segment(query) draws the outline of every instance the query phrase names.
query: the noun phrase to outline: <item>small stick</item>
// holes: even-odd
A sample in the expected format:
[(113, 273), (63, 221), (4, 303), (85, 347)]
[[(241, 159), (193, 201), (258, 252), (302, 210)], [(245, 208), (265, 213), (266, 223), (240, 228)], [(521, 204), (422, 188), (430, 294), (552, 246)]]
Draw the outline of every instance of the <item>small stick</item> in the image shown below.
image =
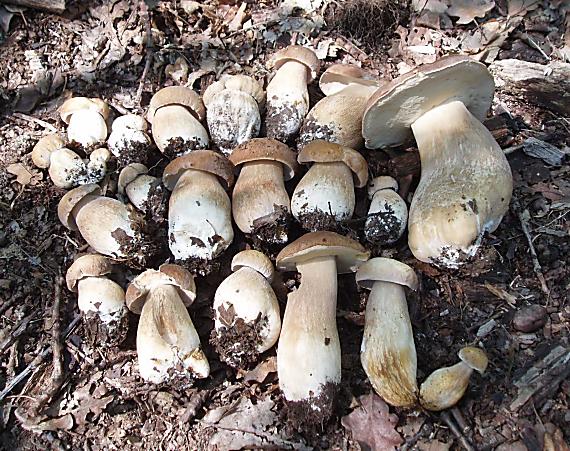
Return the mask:
[(452, 419), (447, 411), (443, 411), (440, 416), (444, 421), (452, 432), (460, 442), (464, 449), (468, 451), (475, 451), (475, 448), (471, 445), (469, 441), (463, 434), (459, 429)]
[(41, 126), (53, 133), (57, 133), (58, 129), (52, 125), (47, 122), (42, 120), (22, 113), (15, 112), (11, 115), (19, 119), (24, 120), (28, 122), (32, 122), (36, 123)]
[(456, 407), (451, 408), (451, 412), (462, 433), (464, 434), (468, 433), (471, 428), (470, 427), (465, 420), (460, 409)]
[(141, 16), (145, 19), (146, 41), (146, 49), (145, 47), (146, 57), (145, 66), (143, 70), (137, 91), (135, 99), (135, 104), (140, 107), (144, 85), (146, 79), (152, 63), (154, 57), (152, 36), (149, 11), (145, 1), (141, 1), (140, 6)]

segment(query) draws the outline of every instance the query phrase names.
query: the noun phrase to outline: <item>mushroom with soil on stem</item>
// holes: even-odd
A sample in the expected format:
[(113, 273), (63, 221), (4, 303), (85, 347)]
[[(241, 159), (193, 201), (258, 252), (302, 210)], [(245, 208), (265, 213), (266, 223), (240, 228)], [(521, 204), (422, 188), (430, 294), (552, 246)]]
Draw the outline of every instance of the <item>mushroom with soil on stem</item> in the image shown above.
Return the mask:
[(315, 53), (311, 50), (302, 46), (292, 45), (277, 52), (269, 61), (269, 66), (273, 67), (276, 71), (274, 76), (267, 86), (267, 109), (266, 120), (267, 136), (283, 142), (289, 141), (292, 136), (298, 132), (309, 109), (309, 98), (307, 86), (316, 76), (319, 69), (320, 63)]
[(337, 227), (339, 222), (350, 219), (354, 213), (355, 203), (355, 186), (360, 188), (366, 185), (368, 178), (368, 166), (363, 156), (356, 150), (322, 140), (315, 140), (305, 146), (298, 156), (299, 163), (313, 163), (310, 169), (299, 182), (294, 191), (291, 201), (291, 207), (293, 215), (305, 229), (314, 231), (324, 227)]
[(363, 143), (361, 127), (363, 114), (368, 100), (377, 89), (379, 85), (378, 81), (371, 78), (370, 74), (357, 66), (346, 64), (334, 64), (327, 69), (320, 78), (319, 85), (326, 97), (322, 99), (310, 110), (305, 119), (298, 138), (298, 148), (302, 149), (304, 145), (316, 139), (322, 139), (339, 144), (343, 146), (357, 149), (361, 147)]
[(180, 266), (172, 264), (162, 264), (158, 270), (148, 269), (136, 277), (127, 288), (126, 297), (127, 308), (140, 316), (137, 332), (137, 353), (141, 378), (153, 383), (161, 383), (177, 376), (203, 378), (209, 375), (210, 369), (208, 361), (201, 348), (200, 340), (186, 307), (190, 306), (197, 295), (193, 275)]
[(357, 242), (333, 232), (313, 232), (304, 235), (284, 248), (277, 257), (276, 262), (277, 268), (282, 271), (298, 271), (302, 278), (298, 289), (289, 293), (277, 350), (277, 367), (280, 388), (288, 405), (289, 415), (293, 423), (322, 424), (331, 414), (335, 393), (341, 381), (341, 352), (336, 320), (337, 290), (337, 274), (354, 272), (358, 266), (369, 258), (369, 252)]
[(231, 219), (231, 202), (226, 190), (234, 184), (233, 164), (221, 154), (208, 150), (198, 150), (173, 160), (165, 169), (163, 175), (164, 186), (172, 192), (168, 207), (169, 247), (175, 259), (208, 262), (215, 258), (231, 244), (234, 235)]
[(378, 257), (369, 260), (358, 268), (356, 279), (359, 286), (370, 290), (366, 308), (364, 334), (361, 349), (361, 359), (362, 365), (375, 391), (388, 403), (395, 406), (410, 407), (417, 404), (418, 389), (416, 380), (417, 360), (412, 328), (409, 316), (404, 286), (416, 291), (418, 283), (417, 277), (413, 269), (402, 263), (392, 259)]
[(67, 134), (69, 141), (78, 143), (85, 148), (89, 148), (105, 141), (108, 131), (106, 122), (109, 116), (109, 105), (101, 99), (96, 98), (76, 97), (72, 97), (63, 103), (59, 110), (61, 119), (68, 125)]
[(209, 141), (208, 134), (202, 123), (205, 117), (205, 107), (198, 94), (191, 89), (181, 86), (171, 86), (159, 90), (151, 99), (147, 116), (148, 121), (152, 124), (152, 134), (159, 151), (168, 156), (179, 156), (197, 149), (203, 149), (208, 146)]
[(232, 261), (232, 274), (225, 279), (218, 287), (215, 294), (213, 307), (214, 311), (215, 327), (212, 333), (212, 340), (222, 360), (232, 367), (242, 368), (257, 361), (260, 354), (271, 348), (277, 341), (281, 328), (281, 322), (279, 306), (276, 296), (271, 286), (274, 274), (274, 268), (269, 258), (260, 252), (253, 250), (246, 250), (236, 254)]
[[(243, 232), (249, 234), (255, 234), (263, 241), (274, 243), (283, 243), (288, 240), (287, 229), (291, 212), (291, 208), (289, 196), (284, 186), (284, 182), (292, 179), (298, 169), (297, 156), (288, 146), (276, 140), (268, 138), (254, 138), (236, 147), (230, 156), (230, 160), (236, 167), (242, 165), (232, 196), (232, 205), (233, 217), (239, 229)], [(262, 227), (267, 233), (259, 233)]]
[(476, 347), (465, 347), (460, 350), (458, 354), (461, 361), (453, 366), (441, 368), (431, 373), (425, 381), (420, 385), (420, 403), (425, 409), (433, 411), (440, 411), (454, 406), (463, 396), (468, 386), (470, 377), (474, 370), (483, 375), (488, 365), (488, 359), (485, 352), (481, 349)]
[(389, 176), (380, 176), (373, 179), (369, 186), (368, 192), (371, 201), (364, 227), (364, 235), (368, 241), (377, 245), (387, 245), (395, 243), (403, 234), (406, 228), (408, 213), (407, 205), (397, 192), (398, 188), (398, 184), (396, 180)]
[[(148, 174), (148, 168), (144, 165), (140, 163), (131, 163), (123, 168), (119, 174), (118, 183), (118, 193), (126, 196), (135, 208), (144, 213), (151, 211), (162, 216), (160, 211), (155, 211), (156, 209), (161, 210), (163, 197), (164, 193), (161, 179)], [(156, 199), (156, 206), (151, 202)]]
[(410, 207), (408, 242), (413, 253), (419, 260), (446, 267), (456, 268), (477, 252), (484, 234), (497, 228), (507, 210), (512, 193), (512, 174), (505, 156), (491, 134), (481, 122), (491, 104), (494, 91), (494, 80), (485, 65), (463, 56), (450, 56), (419, 68), (394, 80), (381, 88), (370, 99), (363, 118), (362, 131), (368, 148), (380, 148), (401, 144), (413, 133), (419, 149), (422, 170), (421, 177)]
[(258, 136), (261, 125), (260, 109), (265, 104), (265, 95), (262, 85), (254, 78), (244, 75), (224, 75), (220, 80), (213, 83), (204, 91), (203, 100), (207, 110), (206, 114), (208, 126), (212, 139), (221, 151), (227, 156), (231, 154), (234, 147), (252, 138)]
[(141, 116), (133, 114), (126, 114), (115, 119), (112, 124), (112, 130), (107, 141), (109, 149), (114, 156), (123, 164), (146, 162), (148, 156), (148, 151), (152, 143), (150, 138), (147, 133), (148, 125), (145, 119)]
[(100, 187), (95, 184), (86, 184), (71, 190), (62, 197), (58, 205), (58, 216), (62, 224), (71, 230), (78, 230), (87, 243), (98, 253), (116, 258), (141, 257), (145, 255), (146, 250), (142, 243), (142, 218), (135, 211), (118, 200), (103, 196)]

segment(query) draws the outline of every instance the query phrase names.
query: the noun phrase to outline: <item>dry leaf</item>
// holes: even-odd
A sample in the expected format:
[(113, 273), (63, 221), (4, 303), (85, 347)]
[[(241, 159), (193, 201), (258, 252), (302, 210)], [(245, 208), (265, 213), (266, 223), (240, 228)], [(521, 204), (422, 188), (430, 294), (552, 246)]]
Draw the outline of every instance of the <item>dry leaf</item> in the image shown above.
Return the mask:
[(366, 445), (373, 451), (387, 451), (394, 450), (396, 446), (400, 445), (403, 441), (401, 437), (395, 429), (398, 419), (396, 415), (389, 413), (389, 409), (386, 403), (378, 396), (374, 392), (359, 398), (360, 407), (356, 408), (353, 412), (342, 418), (341, 423), (346, 429), (350, 430), (354, 439)]
[(244, 382), (248, 383), (255, 382), (259, 383), (263, 383), (267, 377), (271, 373), (275, 373), (277, 370), (276, 357), (272, 356), (258, 364), (254, 369), (246, 373), (244, 377)]
[(494, 0), (451, 0), (451, 5), (447, 11), (448, 16), (458, 17), (457, 24), (467, 24), (474, 20), (477, 17), (484, 17), (486, 13), (494, 8), (495, 4)]
[(511, 16), (519, 15), (522, 16), (526, 15), (526, 13), (535, 9), (541, 4), (540, 0), (507, 0), (507, 5), (508, 15)]
[(420, 440), (417, 444), (418, 449), (422, 451), (448, 451), (453, 443), (446, 443), (435, 440), (426, 441)]
[(11, 174), (17, 176), (16, 181), (23, 186), (25, 186), (31, 183), (33, 185), (38, 181), (36, 180), (41, 179), (41, 174), (37, 171), (30, 170), (20, 163), (15, 163), (10, 165), (6, 168), (7, 172)]

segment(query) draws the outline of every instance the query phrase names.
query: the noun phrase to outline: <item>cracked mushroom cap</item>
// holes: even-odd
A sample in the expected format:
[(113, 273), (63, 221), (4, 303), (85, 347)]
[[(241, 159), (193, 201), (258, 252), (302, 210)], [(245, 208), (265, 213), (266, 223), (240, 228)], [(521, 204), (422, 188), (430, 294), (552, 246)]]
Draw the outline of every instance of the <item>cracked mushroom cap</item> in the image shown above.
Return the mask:
[(80, 111), (95, 111), (101, 115), (105, 121), (108, 119), (110, 110), (108, 104), (103, 100), (98, 98), (72, 97), (63, 103), (59, 109), (61, 119), (67, 124), (69, 124), (72, 115)]
[(225, 89), (242, 92), (249, 95), (256, 101), (259, 106), (263, 105), (265, 101), (265, 93), (262, 84), (254, 78), (243, 74), (235, 75), (231, 75), (223, 74), (219, 81), (217, 81), (208, 86), (203, 95), (203, 101), (206, 107), (210, 104), (214, 96)]
[(276, 71), (284, 64), (289, 61), (295, 61), (303, 64), (308, 68), (307, 77), (307, 83), (309, 83), (316, 78), (320, 66), (320, 62), (314, 51), (305, 47), (298, 45), (292, 45), (280, 50), (275, 54), (272, 57), (269, 62), (269, 67), (273, 67)]
[(160, 108), (171, 105), (177, 105), (185, 107), (201, 122), (205, 119), (206, 111), (203, 103), (199, 95), (191, 89), (183, 86), (170, 86), (157, 91), (151, 99), (147, 116), (147, 120), (152, 124), (156, 111)]
[(230, 161), (236, 166), (246, 163), (263, 160), (270, 161), (277, 161), (283, 164), (283, 168), (284, 180), (287, 181), (293, 178), (298, 169), (297, 158), (297, 154), (286, 145), (272, 138), (253, 138), (235, 147), (232, 153), (229, 157)]
[(102, 193), (101, 188), (96, 184), (87, 184), (78, 187), (68, 192), (63, 196), (58, 204), (58, 218), (64, 226), (71, 230), (78, 230), (73, 213), (73, 211), (77, 206), (81, 206), (82, 202), (88, 196), (100, 196)]
[(297, 158), (299, 163), (310, 163), (312, 162), (321, 163), (344, 162), (353, 172), (354, 183), (356, 187), (360, 188), (366, 185), (368, 178), (368, 166), (364, 157), (356, 150), (323, 140), (314, 140), (306, 145), (299, 153)]
[(66, 284), (68, 289), (73, 292), (77, 292), (77, 285), (80, 280), (87, 277), (98, 277), (110, 274), (113, 270), (113, 263), (107, 258), (98, 254), (88, 254), (78, 257), (68, 269), (66, 275)]
[(315, 258), (321, 257), (332, 256), (336, 257), (337, 271), (340, 274), (355, 272), (359, 265), (368, 260), (370, 256), (370, 252), (365, 249), (361, 244), (356, 241), (333, 232), (325, 231), (307, 233), (298, 239), (284, 248), (278, 255), (276, 259), (276, 265), (278, 269), (285, 271), (295, 271), (297, 264), (309, 261)]
[(163, 175), (163, 182), (167, 189), (172, 191), (176, 185), (179, 179), (186, 170), (197, 170), (213, 174), (220, 178), (225, 184), (227, 188), (231, 187), (234, 182), (234, 166), (226, 157), (216, 152), (209, 150), (195, 150), (190, 153), (177, 158), (168, 164), (165, 169)]
[(350, 84), (355, 84), (367, 86), (377, 86), (378, 83), (369, 72), (357, 66), (350, 64), (333, 64), (322, 74), (319, 80), (319, 86), (322, 92), (327, 96), (335, 94), (346, 88)]
[(123, 168), (119, 174), (118, 183), (118, 192), (124, 195), (126, 187), (138, 177), (148, 173), (148, 168), (144, 165), (140, 163), (131, 163)]
[(407, 265), (396, 260), (382, 257), (377, 257), (367, 261), (360, 266), (356, 275), (356, 281), (358, 285), (366, 289), (372, 289), (375, 281), (384, 282), (388, 282), (406, 286), (415, 291), (418, 287), (418, 281), (417, 276), (413, 269)]
[(153, 288), (163, 285), (171, 285), (177, 287), (180, 296), (186, 307), (190, 306), (196, 297), (196, 288), (193, 275), (183, 267), (175, 264), (164, 264), (159, 267), (159, 270), (149, 269), (138, 275), (129, 285), (126, 292), (126, 303), (129, 310), (136, 314), (140, 314), (145, 303), (147, 296)]
[(50, 134), (41, 138), (34, 147), (31, 153), (31, 157), (33, 162), (36, 167), (44, 169), (48, 168), (50, 165), (50, 157), (52, 152), (65, 146), (65, 141), (57, 134)]
[(451, 101), (461, 101), (473, 115), (480, 120), (484, 119), (493, 99), (494, 91), (494, 79), (485, 65), (465, 56), (447, 56), (434, 63), (424, 65), (395, 79), (379, 88), (368, 101), (362, 124), (362, 132), (367, 148), (374, 149), (399, 145), (412, 136), (411, 125), (425, 113), (434, 108)]
[(244, 267), (248, 267), (258, 272), (262, 275), (271, 283), (274, 276), (274, 267), (270, 259), (264, 254), (255, 250), (244, 250), (235, 255), (231, 263), (231, 268), (233, 272), (237, 271)]

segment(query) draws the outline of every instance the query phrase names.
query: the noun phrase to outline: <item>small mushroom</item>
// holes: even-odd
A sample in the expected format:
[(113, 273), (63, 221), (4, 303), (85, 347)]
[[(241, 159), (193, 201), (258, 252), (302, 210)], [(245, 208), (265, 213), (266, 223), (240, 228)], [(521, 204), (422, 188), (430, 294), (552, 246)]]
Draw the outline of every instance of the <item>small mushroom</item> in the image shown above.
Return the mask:
[(153, 383), (165, 382), (177, 376), (203, 378), (209, 375), (210, 369), (208, 361), (201, 348), (200, 340), (186, 307), (190, 306), (197, 295), (193, 275), (179, 265), (163, 264), (158, 270), (148, 269), (136, 277), (127, 288), (126, 301), (128, 308), (133, 312), (141, 315), (138, 326), (136, 343), (140, 374), (143, 379)]
[(266, 100), (262, 85), (254, 78), (244, 75), (235, 75), (231, 76), (225, 75), (219, 80), (210, 85), (204, 93), (203, 100), (207, 110), (207, 122), (211, 137), (218, 147), (226, 156), (230, 155), (235, 146), (259, 135), (261, 123), (260, 110)]
[(73, 97), (64, 102), (59, 109), (61, 119), (68, 125), (67, 134), (69, 141), (77, 143), (86, 148), (102, 143), (107, 137), (107, 126), (106, 122), (109, 116), (109, 107), (107, 103), (102, 100), (97, 98)]
[[(239, 229), (243, 232), (249, 234), (257, 234), (261, 240), (273, 243), (283, 243), (288, 240), (287, 229), (291, 211), (289, 196), (283, 183), (293, 178), (298, 167), (296, 159), (297, 155), (283, 143), (269, 138), (255, 138), (237, 146), (230, 156), (230, 161), (236, 166), (243, 165), (233, 191), (232, 200), (233, 217)], [(258, 233), (262, 227), (266, 232), (262, 234)]]
[(410, 207), (408, 240), (411, 251), (419, 260), (454, 269), (476, 254), (485, 233), (495, 231), (507, 210), (512, 193), (512, 175), (507, 159), (489, 131), (481, 122), (490, 106), (494, 91), (493, 78), (484, 64), (462, 56), (450, 56), (419, 68), (394, 80), (381, 88), (370, 99), (363, 119), (362, 130), (368, 149), (398, 145), (410, 137), (412, 131), (417, 143), (421, 160), (421, 177)]
[(147, 116), (148, 121), (152, 124), (152, 132), (154, 140), (159, 150), (168, 156), (179, 156), (195, 150), (207, 147), (209, 141), (207, 132), (202, 123), (205, 117), (205, 107), (198, 94), (188, 88), (181, 86), (171, 86), (159, 90), (151, 99)]
[(145, 249), (141, 247), (141, 218), (135, 211), (116, 199), (102, 196), (100, 187), (95, 184), (86, 184), (71, 190), (62, 197), (58, 205), (58, 216), (63, 225), (72, 230), (78, 230), (87, 243), (98, 253), (116, 258), (133, 257), (133, 255), (144, 255)]
[(115, 119), (112, 124), (112, 130), (107, 142), (110, 151), (123, 165), (131, 163), (138, 163), (146, 161), (148, 155), (148, 151), (152, 143), (151, 139), (146, 132), (148, 128), (148, 124), (142, 116), (131, 114), (126, 114)]
[(148, 174), (148, 168), (144, 165), (140, 163), (131, 163), (121, 170), (118, 180), (118, 194), (126, 195), (135, 208), (144, 213), (149, 209), (149, 201), (152, 195), (161, 192), (162, 186), (161, 179)]
[(417, 277), (412, 268), (395, 260), (380, 257), (369, 260), (360, 266), (356, 274), (356, 280), (359, 286), (370, 290), (366, 308), (364, 335), (361, 348), (361, 363), (375, 391), (388, 403), (395, 406), (410, 407), (416, 404), (418, 391), (416, 382), (417, 360), (412, 328), (409, 316), (404, 286), (416, 291), (418, 283)]
[(403, 234), (406, 228), (408, 212), (407, 205), (397, 192), (398, 188), (398, 184), (396, 180), (389, 176), (380, 176), (373, 179), (369, 186), (368, 193), (371, 200), (367, 218), (364, 227), (364, 234), (367, 240), (372, 243), (382, 245), (394, 244)]
[(296, 45), (291, 45), (277, 52), (269, 62), (269, 66), (274, 68), (277, 72), (267, 86), (267, 113), (266, 118), (267, 136), (286, 143), (300, 128), (309, 109), (309, 99), (307, 85), (316, 77), (320, 64), (316, 54), (310, 49)]
[(337, 289), (337, 274), (354, 272), (358, 265), (369, 258), (369, 253), (357, 242), (332, 232), (314, 232), (306, 234), (284, 248), (277, 256), (276, 263), (278, 269), (284, 271), (298, 271), (301, 275), (301, 282), (298, 289), (289, 293), (277, 350), (277, 366), (280, 388), (288, 405), (290, 418), (293, 422), (321, 424), (331, 415), (335, 393), (341, 381), (341, 351), (336, 321)]
[(368, 100), (377, 89), (380, 82), (371, 79), (371, 75), (357, 66), (346, 64), (334, 64), (327, 69), (320, 78), (319, 85), (322, 91), (327, 97), (323, 98), (310, 110), (303, 123), (298, 140), (299, 150), (308, 143), (316, 139), (322, 139), (352, 148), (359, 148), (363, 145), (363, 141), (361, 128), (362, 124), (362, 118)]
[(368, 166), (363, 156), (355, 150), (322, 140), (315, 140), (305, 146), (298, 156), (299, 163), (314, 163), (295, 188), (291, 201), (291, 206), (293, 215), (305, 229), (313, 231), (323, 227), (336, 226), (341, 221), (350, 219), (354, 213), (355, 203), (355, 186), (360, 188), (366, 185), (368, 178)]
[(214, 311), (215, 328), (211, 337), (222, 360), (231, 366), (238, 368), (246, 366), (257, 361), (259, 355), (272, 347), (278, 339), (281, 327), (281, 322), (279, 305), (271, 284), (274, 274), (273, 265), (267, 256), (255, 250), (246, 250), (237, 254), (232, 261), (232, 274), (223, 281), (216, 290), (213, 307)]
[(169, 202), (168, 217), (170, 250), (176, 259), (185, 260), (189, 259), (209, 261), (215, 258), (231, 244), (234, 236), (231, 219), (231, 208), (230, 199), (225, 189), (231, 187), (234, 181), (233, 166), (229, 160), (221, 154), (208, 150), (199, 150), (173, 160), (164, 170), (163, 179), (164, 186), (172, 192)]
[(420, 391), (420, 403), (425, 409), (435, 411), (440, 411), (454, 406), (463, 396), (468, 386), (471, 373), (475, 370), (483, 374), (487, 367), (488, 363), (488, 359), (485, 353), (482, 349), (475, 347), (465, 347), (459, 351), (458, 355), (461, 361), (450, 367), (441, 368), (435, 371), (421, 384)]

